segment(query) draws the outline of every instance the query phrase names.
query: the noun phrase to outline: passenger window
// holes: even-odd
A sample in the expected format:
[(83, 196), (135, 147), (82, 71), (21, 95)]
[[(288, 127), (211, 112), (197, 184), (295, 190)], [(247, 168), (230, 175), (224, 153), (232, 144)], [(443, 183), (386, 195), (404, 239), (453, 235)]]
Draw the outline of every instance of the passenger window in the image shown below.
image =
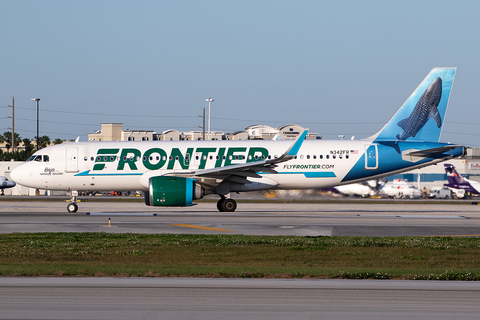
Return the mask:
[(326, 159), (329, 159), (329, 155), (326, 155)]
[(323, 155), (319, 155), (319, 158), (322, 159), (323, 159)]
[(310, 159), (310, 155), (307, 155), (307, 159)]

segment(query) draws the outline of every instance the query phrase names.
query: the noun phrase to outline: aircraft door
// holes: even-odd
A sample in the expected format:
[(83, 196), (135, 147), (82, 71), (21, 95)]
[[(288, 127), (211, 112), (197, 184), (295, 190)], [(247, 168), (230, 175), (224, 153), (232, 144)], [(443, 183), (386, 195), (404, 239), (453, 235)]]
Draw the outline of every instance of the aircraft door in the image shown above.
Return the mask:
[(66, 172), (78, 172), (78, 148), (76, 147), (67, 147), (66, 150)]
[(365, 145), (365, 169), (368, 170), (374, 170), (378, 169), (378, 149), (376, 144), (373, 144), (369, 145)]

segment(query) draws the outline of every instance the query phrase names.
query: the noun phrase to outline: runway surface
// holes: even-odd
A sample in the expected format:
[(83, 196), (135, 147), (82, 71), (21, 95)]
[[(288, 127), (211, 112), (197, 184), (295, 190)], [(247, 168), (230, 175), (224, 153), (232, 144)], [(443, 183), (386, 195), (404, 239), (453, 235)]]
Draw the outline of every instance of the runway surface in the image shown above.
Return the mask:
[(381, 204), (374, 201), (363, 203), (239, 203), (236, 213), (221, 213), (216, 210), (215, 203), (201, 203), (193, 207), (172, 208), (149, 207), (137, 202), (80, 202), (78, 213), (67, 213), (65, 201), (20, 201), (0, 201), (0, 233), (27, 232), (79, 232), (148, 233), (231, 234), (260, 235), (338, 236), (460, 236), (464, 235), (480, 236), (480, 206), (460, 204), (430, 204), (425, 202), (410, 204)]
[(383, 280), (290, 280), (268, 279), (205, 279), (183, 278), (0, 278), (0, 319), (207, 319), (211, 320), (230, 319), (392, 319), (478, 319), (479, 311), (480, 282), (395, 281)]
[[(472, 319), (477, 319), (480, 312), (480, 282), (461, 282), (366, 280), (201, 279), (187, 278), (52, 278), (0, 278), (0, 319), (274, 319)], [(141, 203), (121, 202), (87, 202), (79, 204), (79, 212), (72, 214), (66, 212), (66, 203), (60, 200), (52, 202), (38, 201), (0, 201), (0, 233), (27, 232), (92, 232), (187, 233), (314, 236), (329, 235), (407, 236), (414, 235), (480, 235), (480, 206), (453, 204), (379, 204), (374, 202), (362, 203), (295, 204), (289, 203), (239, 203), (236, 213), (218, 213), (214, 203), (203, 203), (189, 208), (169, 208), (147, 207)]]

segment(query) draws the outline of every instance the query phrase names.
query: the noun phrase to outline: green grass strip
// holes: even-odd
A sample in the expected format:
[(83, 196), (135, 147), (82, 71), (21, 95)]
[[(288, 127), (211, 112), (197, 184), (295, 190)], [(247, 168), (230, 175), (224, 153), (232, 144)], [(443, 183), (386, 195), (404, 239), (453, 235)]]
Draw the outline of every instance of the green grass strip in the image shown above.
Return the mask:
[(0, 234), (0, 276), (176, 276), (199, 277), (251, 277), (382, 279), (480, 280), (480, 238), (442, 237), (317, 237), (277, 236), (209, 235), (79, 233), (25, 233), (23, 234)]

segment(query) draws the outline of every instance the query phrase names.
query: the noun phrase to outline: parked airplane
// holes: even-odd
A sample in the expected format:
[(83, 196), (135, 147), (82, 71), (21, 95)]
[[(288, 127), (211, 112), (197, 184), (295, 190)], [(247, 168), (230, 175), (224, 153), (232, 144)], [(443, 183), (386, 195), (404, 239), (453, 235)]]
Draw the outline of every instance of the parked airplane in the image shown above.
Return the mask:
[(293, 143), (287, 140), (217, 141), (179, 141), (103, 142), (71, 143), (52, 146), (38, 151), (24, 164), (17, 166), (11, 173), (12, 179), (20, 184), (35, 188), (72, 191), (72, 198), (67, 207), (68, 212), (77, 212), (76, 195), (81, 191), (144, 190), (146, 205), (159, 206), (191, 206), (194, 199), (199, 199), (208, 194), (216, 194), (221, 197), (217, 204), (218, 211), (233, 212), (237, 206), (229, 193), (273, 189), (300, 189), (323, 188), (375, 179), (444, 161), (464, 154), (464, 146), (438, 142), (452, 87), (456, 68), (434, 68), (384, 127), (374, 136), (361, 140), (305, 140), (308, 130), (304, 131)]
[(480, 195), (480, 183), (478, 182), (469, 180), (465, 178), (458, 174), (455, 168), (452, 164), (444, 164), (447, 177), (448, 183), (443, 185), (451, 189), (460, 197), (464, 197), (465, 193), (469, 192), (473, 195)]
[(362, 181), (364, 182), (336, 186), (334, 189), (342, 194), (349, 196), (365, 197), (376, 196), (380, 193), (380, 191), (385, 183), (385, 182), (377, 180)]
[(0, 183), (1, 195), (4, 195), (4, 189), (7, 188), (11, 188), (16, 186), (16, 183), (13, 181), (9, 180), (4, 176), (0, 176)]
[(403, 180), (399, 179), (395, 179), (386, 183), (382, 188), (381, 193), (391, 198), (399, 198), (403, 199), (408, 198), (416, 199), (420, 198), (422, 194), (421, 191), (414, 186)]

